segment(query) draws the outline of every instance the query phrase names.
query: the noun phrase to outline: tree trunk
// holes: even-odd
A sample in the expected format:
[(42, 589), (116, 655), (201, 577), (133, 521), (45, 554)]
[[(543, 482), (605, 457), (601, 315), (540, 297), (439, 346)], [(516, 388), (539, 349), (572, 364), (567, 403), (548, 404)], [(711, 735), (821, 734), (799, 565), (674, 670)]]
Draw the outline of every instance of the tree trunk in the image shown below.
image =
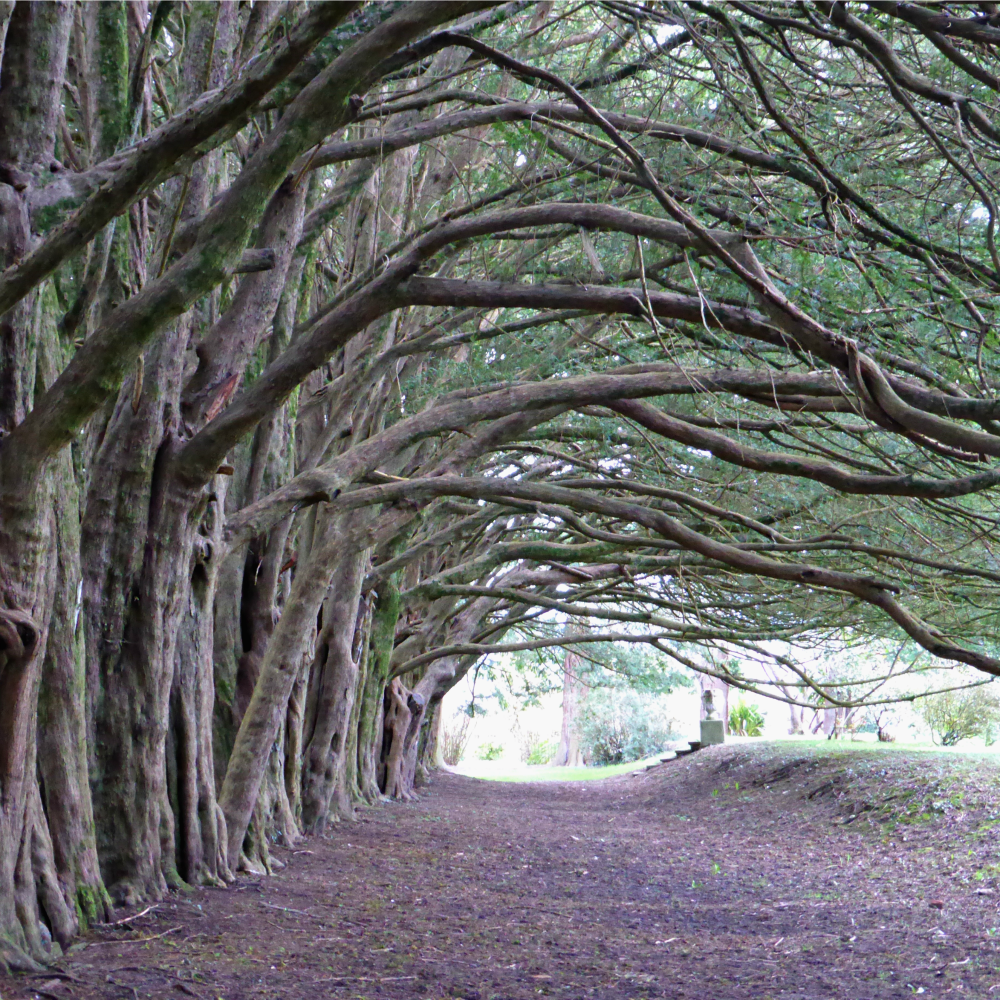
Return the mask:
[[(171, 462), (185, 436), (179, 410), (189, 344), (214, 306), (210, 295), (205, 309), (184, 313), (157, 341), (121, 390), (94, 460), (84, 524), (84, 603), (88, 632), (88, 658), (95, 704), (95, 729), (101, 767), (93, 776), (99, 851), (109, 890), (117, 901), (132, 904), (162, 895), (168, 882), (179, 881), (173, 813), (166, 778), (166, 747), (179, 632), (189, 601), (196, 537), (209, 498), (204, 490), (176, 483)], [(170, 184), (161, 202), (156, 249), (139, 244), (137, 257), (126, 257), (127, 233), (123, 232), (112, 255), (107, 282), (120, 281), (128, 287), (142, 286), (148, 267), (163, 267), (177, 225), (203, 215), (217, 189), (219, 154), (212, 153)], [(172, 730), (182, 741), (170, 763), (177, 801), (190, 811), (180, 817), (179, 836), (188, 869), (201, 877), (206, 841), (213, 848), (207, 805), (202, 837), (196, 807), (207, 784), (207, 765), (198, 761), (208, 748), (198, 737), (198, 708), (207, 697), (194, 678), (199, 671), (186, 648), (184, 670), (195, 689), (186, 693), (188, 717)], [(231, 5), (194, 5), (186, 22), (187, 36), (180, 69), (179, 103), (186, 106), (206, 88), (224, 81), (236, 39), (236, 9)], [(214, 584), (216, 572), (210, 571), (205, 585)], [(104, 308), (115, 307), (113, 295)]]
[(354, 703), (358, 678), (358, 659), (363, 636), (363, 619), (366, 609), (361, 600), (361, 586), (367, 566), (367, 552), (352, 553), (341, 560), (332, 577), (329, 596), (323, 607), (323, 627), (317, 646), (308, 693), (303, 762), (302, 808), (303, 826), (308, 833), (323, 833), (330, 821), (336, 818), (351, 818), (353, 811), (346, 783), (348, 728)]
[(419, 732), (425, 704), (421, 697), (406, 689), (400, 679), (396, 678), (385, 688), (385, 713), (383, 727), (383, 741), (381, 758), (382, 792), (386, 797), (408, 800), (414, 798), (411, 778), (407, 773), (407, 755)]
[(80, 600), (81, 587), (79, 494), (69, 452), (64, 452), (55, 462), (54, 507), (58, 561), (56, 581), (38, 708), (38, 766), (44, 789), (44, 800), (56, 866), (82, 926), (106, 920), (111, 906), (99, 869), (89, 777), (86, 690), (86, 670)]
[[(97, 724), (102, 766), (96, 783), (95, 800), (102, 865), (113, 898), (130, 905), (162, 895), (168, 882), (179, 879), (174, 854), (173, 816), (165, 786), (166, 743), (178, 637), (186, 607), (199, 515), (191, 517), (192, 497), (181, 490), (165, 489), (161, 476), (154, 475), (155, 487), (150, 501), (150, 523), (142, 566), (133, 587), (119, 655), (105, 665)], [(169, 443), (161, 451), (158, 467), (167, 461)], [(185, 735), (195, 738), (194, 722)], [(120, 682), (121, 675), (131, 679), (130, 684)]]
[[(51, 477), (45, 472), (26, 481), (15, 471), (19, 455), (0, 450), (0, 962), (21, 967), (34, 966), (28, 950), (39, 952), (37, 909), (31, 863), (33, 831), (42, 811), (35, 809), (35, 735), (37, 699), (55, 582)], [(62, 2), (47, 4), (17, 3), (9, 17), (0, 78), (0, 269), (16, 264), (30, 248), (31, 237), (27, 206), (32, 184), (47, 177), (52, 158), (72, 17), (72, 6)], [(52, 335), (37, 328), (34, 315), (35, 295), (30, 295), (0, 317), (0, 436), (20, 425), (30, 408), (34, 392), (37, 337)]]
[[(30, 952), (39, 953), (40, 945), (37, 935), (37, 913), (29, 861), (33, 824), (30, 810), (35, 792), (34, 767), (35, 703), (39, 670), (39, 647), (44, 645), (45, 635), (28, 612), (17, 610), (0, 610), (0, 801), (0, 961), (15, 969), (38, 970)], [(0, 526), (0, 557), (9, 551), (6, 533)], [(2, 519), (0, 525), (10, 525), (10, 520)]]
[(415, 786), (420, 787), (430, 783), (430, 776), (432, 772), (439, 769), (443, 763), (440, 739), (443, 715), (440, 697), (429, 704), (427, 712), (428, 720), (421, 731), (421, 735), (417, 760)]
[(789, 711), (790, 715), (789, 722), (789, 735), (802, 735), (804, 732), (804, 721), (805, 709), (801, 706), (789, 704)]
[(302, 771), (305, 715), (305, 707), (309, 675), (310, 661), (304, 656), (301, 667), (294, 682), (288, 705), (285, 724), (285, 788), (290, 812), (296, 823), (296, 829), (301, 829), (302, 819)]
[(359, 697), (359, 710), (357, 743), (358, 753), (358, 783), (360, 795), (368, 802), (375, 802), (381, 795), (379, 772), (380, 757), (383, 738), (384, 695), (390, 672), (396, 628), (399, 617), (401, 604), (397, 573), (379, 582), (373, 608), (367, 670)]
[(567, 650), (564, 658), (563, 677), (562, 720), (559, 744), (553, 762), (555, 766), (579, 767), (584, 763), (578, 733), (578, 723), (580, 714), (585, 702), (587, 689), (580, 676), (581, 657)]
[(300, 565), (289, 598), (266, 651), (257, 682), (237, 734), (220, 795), (220, 800), (228, 828), (230, 857), (238, 856), (253, 810), (270, 752), (286, 714), (289, 698), (299, 674), (302, 658), (313, 635), (316, 619), (335, 569), (343, 555), (339, 536), (334, 532), (324, 542), (314, 545), (304, 566)]
[(185, 612), (179, 625), (171, 699), (171, 711), (176, 778), (176, 796), (173, 806), (177, 822), (176, 835), (178, 870), (186, 882), (197, 884), (223, 885), (233, 879), (228, 857), (224, 818), (217, 803), (213, 746), (213, 728), (215, 689), (213, 645), (215, 593), (221, 568), (217, 553), (222, 552), (220, 512), (226, 489), (221, 475), (215, 500), (210, 503), (203, 528), (196, 538)]

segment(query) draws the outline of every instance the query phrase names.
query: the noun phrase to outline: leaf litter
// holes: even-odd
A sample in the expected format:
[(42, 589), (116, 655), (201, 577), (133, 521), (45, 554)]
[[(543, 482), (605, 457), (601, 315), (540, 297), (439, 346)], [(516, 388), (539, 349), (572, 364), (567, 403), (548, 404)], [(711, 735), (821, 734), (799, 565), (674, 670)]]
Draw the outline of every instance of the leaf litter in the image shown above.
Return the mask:
[(987, 756), (764, 742), (712, 748), (639, 774), (589, 782), (506, 784), (439, 773), (417, 803), (381, 805), (317, 838), (275, 852), (287, 866), (272, 878), (240, 877), (239, 892), (200, 888), (173, 894), (156, 907), (91, 931), (87, 946), (59, 960), (44, 977), (0, 977), (0, 996), (13, 1000), (39, 996), (99, 1000), (189, 995), (211, 1000), (296, 1000), (306, 997), (497, 1000), (543, 996), (691, 1000), (878, 1000), (916, 995), (986, 997), (1000, 993), (1000, 867), (994, 827), (1000, 818), (1000, 766)]

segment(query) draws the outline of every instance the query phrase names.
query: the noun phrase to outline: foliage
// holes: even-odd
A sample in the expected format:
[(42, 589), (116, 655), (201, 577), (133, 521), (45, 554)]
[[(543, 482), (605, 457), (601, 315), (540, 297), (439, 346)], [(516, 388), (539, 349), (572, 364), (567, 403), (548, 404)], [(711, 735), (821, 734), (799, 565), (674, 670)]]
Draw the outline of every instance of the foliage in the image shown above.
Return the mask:
[[(690, 688), (694, 682), (690, 671), (677, 669), (665, 656), (655, 650), (633, 644), (606, 642), (596, 642), (569, 646), (577, 659), (576, 674), (591, 688), (622, 684), (653, 694), (666, 694), (681, 688)], [(494, 692), (477, 698), (477, 703), (493, 698), (501, 710), (538, 707), (543, 697), (561, 689), (566, 650), (559, 645), (532, 651), (518, 651), (507, 656), (488, 659), (478, 674), (494, 683)]]
[(857, 733), (868, 733), (876, 735), (878, 742), (889, 743), (895, 742), (896, 738), (889, 729), (890, 725), (898, 723), (898, 714), (892, 706), (882, 705), (869, 709), (862, 722), (858, 723), (853, 730)]
[(545, 738), (533, 731), (528, 731), (522, 735), (520, 745), (522, 762), (528, 765), (542, 765), (550, 763), (555, 755), (556, 747), (555, 741)]
[(471, 716), (460, 712), (450, 724), (443, 726), (440, 737), (443, 761), (450, 766), (455, 766), (463, 759), (471, 734)]
[(757, 737), (761, 736), (765, 719), (759, 709), (754, 705), (741, 698), (732, 707), (729, 714), (728, 727), (731, 734), (746, 737)]
[(579, 652), (585, 658), (583, 676), (592, 684), (627, 685), (633, 689), (655, 694), (668, 694), (681, 688), (691, 688), (695, 682), (689, 670), (678, 670), (672, 661), (656, 650), (642, 645), (609, 642), (577, 647)]
[(578, 733), (585, 760), (594, 765), (618, 764), (641, 759), (663, 749), (674, 736), (675, 724), (665, 713), (657, 699), (626, 688), (610, 688), (592, 692), (578, 724)]
[(500, 759), (503, 755), (504, 749), (503, 745), (498, 743), (486, 743), (481, 745), (477, 752), (477, 759), (484, 761), (492, 761)]
[[(377, 769), (380, 733), (405, 742), (471, 667), (488, 654), (498, 704), (529, 707), (576, 675), (595, 693), (591, 721), (601, 756), (621, 760), (657, 744), (656, 695), (686, 681), (680, 662), (813, 708), (813, 729), (848, 732), (870, 702), (910, 696), (932, 659), (998, 671), (994, 527), (1000, 514), (998, 414), (998, 31), (956, 3), (943, 19), (913, 4), (559, 2), (481, 9), (432, 4), (8, 4), (3, 77), (18, 81), (18, 99), (0, 101), (7, 226), (0, 227), (6, 347), (0, 401), (0, 635), (18, 636), (16, 675), (39, 679), (0, 713), (0, 776), (21, 760), (38, 760), (38, 777), (0, 789), (0, 899), (14, 899), (19, 860), (40, 843), (33, 865), (48, 918), (53, 867), (68, 903), (60, 940), (75, 934), (72, 898), (104, 898), (97, 864), (151, 901), (175, 876), (228, 883), (250, 815), (255, 837), (286, 822), (269, 757), (280, 727), (310, 751), (284, 775), (309, 829), (324, 829), (337, 802), (408, 796), (408, 768)], [(455, 17), (458, 30), (522, 60), (516, 75), (463, 46), (441, 60), (417, 44)], [(330, 718), (287, 710), (286, 668), (306, 646), (318, 652), (302, 700)], [(183, 769), (199, 786), (164, 807), (164, 844), (157, 809), (123, 817), (115, 803), (154, 801)], [(37, 949), (37, 907), (19, 895), (25, 928), (0, 905), (0, 937)], [(963, 703), (934, 738), (959, 740), (971, 714), (989, 741), (993, 722)], [(441, 743), (455, 762), (465, 751), (474, 701)], [(93, 740), (65, 740), (59, 720), (85, 719)], [(645, 712), (625, 708), (616, 685), (645, 693)], [(370, 666), (344, 674), (346, 658), (370, 649)], [(230, 761), (217, 800), (212, 760)], [(326, 701), (344, 675), (362, 685)], [(583, 111), (568, 84), (607, 114)], [(326, 785), (357, 780), (346, 800)], [(40, 795), (39, 829), (23, 821)], [(27, 597), (37, 622), (16, 621)]]
[(916, 704), (917, 711), (931, 731), (934, 742), (944, 746), (953, 746), (965, 739), (981, 737), (988, 745), (995, 742), (997, 730), (1000, 726), (1000, 698), (985, 686), (978, 686), (925, 697)]

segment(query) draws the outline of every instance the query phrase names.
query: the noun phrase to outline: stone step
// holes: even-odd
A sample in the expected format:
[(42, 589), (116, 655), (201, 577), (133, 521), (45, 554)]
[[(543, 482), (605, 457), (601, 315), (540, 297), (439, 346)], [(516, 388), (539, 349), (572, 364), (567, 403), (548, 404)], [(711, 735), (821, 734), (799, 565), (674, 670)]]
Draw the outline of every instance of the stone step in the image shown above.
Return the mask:
[(703, 748), (702, 741), (689, 741), (689, 745), (687, 749), (677, 749), (674, 751), (675, 757), (662, 757), (660, 762), (665, 762), (683, 757), (694, 753)]

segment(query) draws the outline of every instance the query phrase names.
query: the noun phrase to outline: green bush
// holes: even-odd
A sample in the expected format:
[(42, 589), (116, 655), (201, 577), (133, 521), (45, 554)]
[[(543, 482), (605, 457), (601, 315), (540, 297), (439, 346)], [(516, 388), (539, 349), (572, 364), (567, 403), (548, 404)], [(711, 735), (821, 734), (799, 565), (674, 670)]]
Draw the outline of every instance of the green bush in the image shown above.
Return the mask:
[(480, 746), (477, 755), (478, 759), (484, 761), (491, 761), (499, 759), (503, 754), (504, 749), (503, 744), (487, 743)]
[(554, 757), (556, 749), (556, 743), (546, 739), (534, 732), (527, 732), (523, 737), (521, 743), (521, 756), (522, 762), (528, 765), (542, 765), (550, 763)]
[(765, 720), (762, 714), (756, 706), (746, 702), (741, 697), (730, 710), (728, 724), (729, 732), (733, 735), (748, 737), (757, 737), (761, 736)]
[(578, 724), (578, 733), (584, 758), (589, 764), (606, 765), (623, 763), (641, 759), (661, 751), (674, 736), (674, 721), (665, 715), (659, 700), (628, 689), (611, 688), (592, 691)]
[(462, 714), (454, 719), (451, 724), (443, 725), (440, 737), (443, 761), (449, 766), (456, 766), (463, 758), (471, 735), (470, 728), (471, 719), (468, 715)]
[(997, 731), (1000, 726), (1000, 697), (981, 686), (924, 697), (915, 705), (917, 711), (931, 731), (933, 741), (943, 746), (953, 746), (965, 739), (981, 736), (988, 745), (995, 741)]

